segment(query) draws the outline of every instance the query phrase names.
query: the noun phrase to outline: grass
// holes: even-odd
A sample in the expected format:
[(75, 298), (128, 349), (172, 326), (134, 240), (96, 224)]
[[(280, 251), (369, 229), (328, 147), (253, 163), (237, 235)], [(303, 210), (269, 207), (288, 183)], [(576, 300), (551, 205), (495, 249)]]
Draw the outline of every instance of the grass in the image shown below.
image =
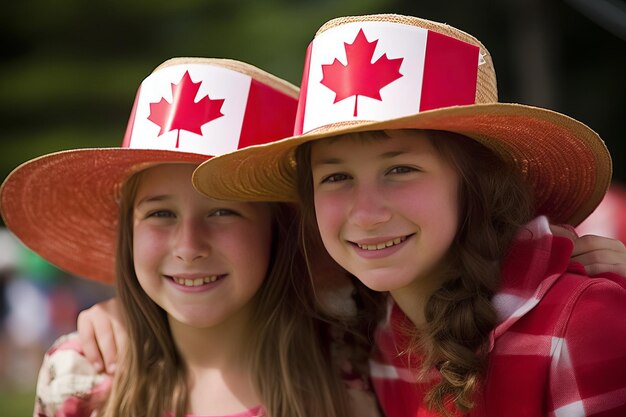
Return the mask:
[(29, 417), (33, 415), (34, 402), (35, 396), (34, 392), (26, 391), (6, 391), (2, 390), (0, 393), (0, 416), (5, 417)]

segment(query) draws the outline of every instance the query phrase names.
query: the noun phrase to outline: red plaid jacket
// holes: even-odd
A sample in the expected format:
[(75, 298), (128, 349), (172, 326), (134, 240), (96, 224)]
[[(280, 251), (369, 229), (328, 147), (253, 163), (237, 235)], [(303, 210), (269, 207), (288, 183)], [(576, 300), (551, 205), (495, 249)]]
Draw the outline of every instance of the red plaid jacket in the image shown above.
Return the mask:
[[(528, 232), (521, 233), (512, 245), (502, 268), (503, 276), (502, 287), (493, 300), (501, 320), (492, 332), (487, 373), (470, 416), (626, 417), (626, 280), (615, 274), (605, 274), (589, 279), (581, 265), (570, 261), (572, 241), (550, 235), (547, 219), (540, 217), (527, 225)], [(420, 360), (414, 356), (410, 359), (400, 354), (408, 340), (397, 330), (401, 322), (408, 320), (397, 306), (393, 304), (387, 320), (377, 331), (377, 349), (371, 361), (373, 383), (383, 410), (387, 417), (435, 416), (439, 414), (427, 409), (423, 401), (425, 393), (440, 376), (435, 369), (425, 381), (417, 382), (413, 370)]]

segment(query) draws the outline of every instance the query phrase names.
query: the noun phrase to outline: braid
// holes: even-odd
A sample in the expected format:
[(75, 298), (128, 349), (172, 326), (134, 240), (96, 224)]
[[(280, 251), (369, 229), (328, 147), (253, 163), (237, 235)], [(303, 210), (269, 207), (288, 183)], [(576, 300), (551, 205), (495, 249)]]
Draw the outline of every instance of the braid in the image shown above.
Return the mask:
[[(425, 356), (421, 371), (422, 376), (429, 369), (437, 368), (443, 378), (428, 394), (426, 398), (428, 405), (447, 415), (445, 404), (451, 401), (461, 412), (468, 412), (474, 405), (475, 393), (478, 389), (486, 368), (489, 334), (497, 322), (497, 314), (491, 300), (498, 288), (500, 280), (500, 262), (518, 228), (531, 218), (532, 212), (529, 195), (518, 173), (509, 168), (507, 164), (486, 148), (474, 141), (461, 136), (445, 132), (430, 132), (436, 148), (457, 167), (462, 180), (459, 194), (460, 228), (450, 250), (450, 279), (431, 296), (425, 308), (427, 328), (414, 336), (411, 349), (419, 349)], [(440, 135), (446, 140), (437, 140)]]
[(483, 373), (486, 360), (486, 343), (488, 334), (495, 325), (497, 318), (495, 310), (490, 301), (497, 287), (498, 279), (498, 271), (497, 264), (482, 255), (473, 246), (458, 250), (459, 265), (463, 265), (463, 274), (449, 281), (433, 294), (426, 305), (425, 312), (428, 328), (419, 343), (426, 354), (424, 366), (429, 368), (438, 367), (443, 380), (427, 395), (427, 403), (441, 410), (445, 399), (452, 399), (459, 410), (466, 412), (472, 408), (474, 393), (478, 387), (479, 380)]

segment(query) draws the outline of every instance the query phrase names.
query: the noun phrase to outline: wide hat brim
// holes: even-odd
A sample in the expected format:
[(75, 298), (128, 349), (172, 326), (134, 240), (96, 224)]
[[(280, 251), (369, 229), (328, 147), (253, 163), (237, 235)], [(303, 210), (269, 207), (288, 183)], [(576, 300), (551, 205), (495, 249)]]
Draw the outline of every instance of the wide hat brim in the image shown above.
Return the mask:
[(6, 225), (27, 247), (58, 267), (74, 275), (111, 284), (115, 279), (115, 253), (119, 208), (117, 199), (122, 183), (133, 174), (156, 164), (171, 163), (185, 163), (200, 164), (211, 156), (164, 150), (117, 148), (100, 148), (63, 151), (46, 155), (27, 162), (16, 168), (5, 180), (0, 191), (0, 209)]
[(612, 173), (611, 157), (601, 138), (585, 124), (557, 112), (520, 104), (491, 103), (449, 107), (383, 121), (358, 121), (325, 126), (308, 133), (268, 144), (251, 147), (214, 158), (200, 165), (193, 174), (193, 185), (201, 192), (213, 198), (229, 200), (264, 201), (297, 201), (296, 176), (294, 153), (296, 147), (306, 142), (357, 132), (397, 129), (424, 129), (449, 131), (464, 135), (485, 145), (505, 160), (516, 165), (533, 192), (536, 215), (546, 215), (554, 223), (579, 224), (597, 207), (609, 186)]

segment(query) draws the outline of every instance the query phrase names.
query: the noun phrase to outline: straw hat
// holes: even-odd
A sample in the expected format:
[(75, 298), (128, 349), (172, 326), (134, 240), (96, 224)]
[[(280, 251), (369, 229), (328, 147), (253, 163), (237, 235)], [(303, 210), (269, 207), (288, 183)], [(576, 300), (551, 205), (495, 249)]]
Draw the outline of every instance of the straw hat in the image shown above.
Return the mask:
[(334, 19), (322, 26), (307, 50), (294, 137), (221, 156), (201, 165), (193, 175), (194, 184), (200, 191), (216, 198), (258, 201), (296, 201), (294, 149), (302, 143), (348, 133), (390, 129), (429, 129), (456, 132), (476, 140), (519, 168), (535, 193), (536, 214), (546, 214), (553, 222), (577, 225), (597, 206), (608, 187), (611, 176), (611, 158), (602, 140), (586, 125), (554, 111), (518, 104), (498, 103), (495, 71), (490, 54), (479, 41), (470, 35), (448, 25), (407, 16), (393, 15), (370, 15)]
[(137, 94), (122, 146), (117, 148), (77, 149), (58, 152), (36, 158), (19, 166), (5, 180), (0, 191), (0, 209), (6, 225), (26, 246), (60, 268), (76, 275), (108, 283), (114, 282), (115, 251), (118, 215), (118, 194), (121, 186), (130, 175), (151, 166), (164, 163), (200, 163), (214, 156), (240, 148), (286, 137), (292, 133), (297, 106), (298, 88), (253, 66), (233, 60), (197, 58), (174, 58), (157, 67), (142, 83)]

